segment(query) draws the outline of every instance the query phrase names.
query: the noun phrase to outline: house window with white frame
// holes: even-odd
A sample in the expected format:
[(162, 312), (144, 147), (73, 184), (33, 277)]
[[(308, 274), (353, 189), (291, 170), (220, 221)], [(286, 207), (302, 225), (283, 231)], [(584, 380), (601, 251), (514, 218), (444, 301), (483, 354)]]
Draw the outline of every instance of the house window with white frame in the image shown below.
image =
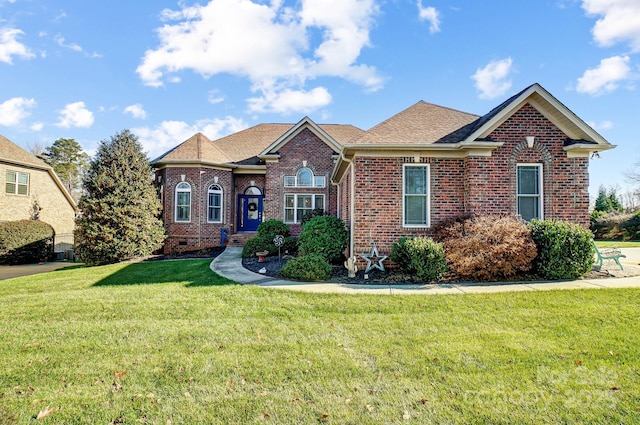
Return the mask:
[(529, 221), (533, 219), (543, 219), (542, 174), (542, 164), (517, 164), (517, 212), (524, 220)]
[(300, 223), (304, 215), (316, 209), (325, 209), (325, 198), (324, 194), (285, 194), (284, 222), (293, 224)]
[(428, 227), (430, 223), (429, 189), (430, 185), (430, 170), (428, 164), (405, 164), (403, 167), (403, 223), (404, 227)]
[(305, 167), (300, 169), (299, 169), (295, 176), (284, 176), (284, 187), (307, 187), (324, 188), (326, 185), (326, 176), (315, 176), (309, 168)]
[(191, 222), (191, 186), (185, 182), (181, 182), (176, 187), (175, 222)]
[(28, 195), (29, 191), (29, 174), (10, 170), (6, 170), (6, 194), (24, 195)]
[(208, 194), (207, 221), (210, 223), (222, 223), (222, 212), (223, 192), (221, 186), (214, 184), (208, 187)]

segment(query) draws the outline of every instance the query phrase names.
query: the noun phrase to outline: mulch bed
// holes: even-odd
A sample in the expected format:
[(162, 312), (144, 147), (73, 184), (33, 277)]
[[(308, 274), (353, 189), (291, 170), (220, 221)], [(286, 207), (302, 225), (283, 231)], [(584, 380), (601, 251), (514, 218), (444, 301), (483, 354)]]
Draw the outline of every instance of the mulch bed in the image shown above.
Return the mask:
[[(371, 285), (390, 284), (424, 284), (425, 282), (417, 281), (415, 276), (402, 273), (398, 270), (390, 269), (383, 271), (376, 269), (371, 270), (366, 278), (363, 270), (358, 271), (355, 278), (349, 278), (346, 268), (339, 266), (333, 266), (333, 273), (331, 278), (326, 282), (331, 282), (347, 284), (367, 284)], [(242, 263), (245, 268), (258, 274), (264, 267), (264, 275), (276, 278), (281, 278), (280, 271), (286, 262), (294, 257), (284, 255), (281, 259), (277, 256), (266, 257), (264, 262), (258, 262), (258, 257), (243, 258)], [(536, 281), (545, 280), (534, 274), (526, 274), (512, 277), (501, 282), (517, 282)], [(583, 279), (595, 279), (612, 277), (610, 273), (593, 270)], [(439, 283), (447, 283), (462, 282), (455, 275), (448, 272)]]

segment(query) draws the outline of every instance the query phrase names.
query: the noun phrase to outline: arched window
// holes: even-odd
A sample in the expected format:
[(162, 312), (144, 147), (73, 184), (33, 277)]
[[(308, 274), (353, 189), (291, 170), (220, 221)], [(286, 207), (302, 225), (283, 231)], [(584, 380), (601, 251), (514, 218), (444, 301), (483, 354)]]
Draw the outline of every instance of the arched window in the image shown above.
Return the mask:
[(292, 175), (288, 176), (284, 176), (284, 187), (312, 187), (321, 188), (325, 187), (326, 180), (324, 176), (315, 176), (311, 169), (305, 167), (298, 170), (295, 176)]
[(222, 223), (222, 214), (223, 192), (221, 186), (214, 184), (208, 187), (208, 208), (207, 221), (211, 223)]
[(185, 182), (180, 182), (176, 187), (175, 219), (176, 222), (191, 222), (191, 186)]
[(313, 184), (313, 175), (312, 171), (308, 168), (301, 168), (296, 175), (296, 185), (299, 187), (311, 187)]
[(251, 186), (246, 189), (245, 188), (244, 194), (247, 195), (260, 195), (262, 194), (260, 189), (259, 188), (254, 186)]

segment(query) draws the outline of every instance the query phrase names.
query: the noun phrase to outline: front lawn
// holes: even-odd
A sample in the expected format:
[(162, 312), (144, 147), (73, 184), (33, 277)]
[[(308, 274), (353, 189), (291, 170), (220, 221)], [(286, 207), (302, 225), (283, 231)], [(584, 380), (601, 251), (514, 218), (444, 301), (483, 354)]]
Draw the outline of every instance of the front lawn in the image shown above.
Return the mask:
[(29, 423), (40, 415), (42, 423), (246, 424), (251, 423), (296, 424), (467, 423), (638, 423), (640, 419), (640, 289), (523, 292), (445, 296), (396, 296), (311, 294), (237, 285), (216, 276), (208, 268), (210, 260), (181, 260), (79, 268), (0, 282), (0, 424)]

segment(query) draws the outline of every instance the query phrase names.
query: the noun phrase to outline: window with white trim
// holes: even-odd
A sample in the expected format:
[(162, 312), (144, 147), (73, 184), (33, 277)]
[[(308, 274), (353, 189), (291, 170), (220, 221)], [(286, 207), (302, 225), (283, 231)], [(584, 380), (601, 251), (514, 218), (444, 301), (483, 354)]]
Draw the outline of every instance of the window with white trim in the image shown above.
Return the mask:
[(543, 219), (542, 174), (542, 164), (517, 164), (517, 212), (524, 220), (529, 221), (533, 219)]
[(430, 204), (429, 206), (430, 170), (428, 164), (404, 164), (403, 169), (403, 226), (408, 227), (428, 227), (430, 224)]
[(29, 189), (29, 174), (15, 171), (7, 170), (6, 173), (6, 194), (24, 195), (28, 195)]
[(191, 222), (191, 186), (185, 182), (180, 182), (176, 187), (175, 222)]
[(305, 214), (312, 211), (317, 208), (320, 209), (325, 209), (324, 194), (285, 194), (284, 223), (300, 223)]
[(207, 221), (210, 223), (222, 223), (222, 212), (223, 192), (221, 186), (214, 184), (209, 186), (208, 190)]
[(284, 187), (309, 187), (324, 188), (326, 185), (326, 176), (315, 176), (312, 171), (308, 168), (304, 167), (304, 168), (299, 169), (295, 176), (284, 176)]

